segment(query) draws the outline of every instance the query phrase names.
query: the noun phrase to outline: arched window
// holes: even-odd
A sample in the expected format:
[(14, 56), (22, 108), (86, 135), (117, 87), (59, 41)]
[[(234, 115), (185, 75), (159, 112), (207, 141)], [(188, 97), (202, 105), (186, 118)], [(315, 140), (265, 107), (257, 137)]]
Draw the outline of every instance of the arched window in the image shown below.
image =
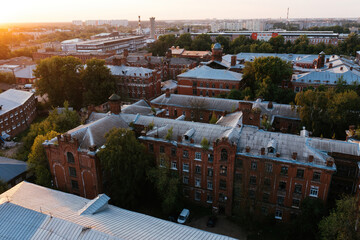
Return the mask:
[(68, 163), (75, 163), (74, 157), (72, 153), (71, 152), (67, 152), (67, 159)]
[(226, 149), (222, 149), (221, 152), (221, 161), (227, 161), (228, 159), (228, 153)]

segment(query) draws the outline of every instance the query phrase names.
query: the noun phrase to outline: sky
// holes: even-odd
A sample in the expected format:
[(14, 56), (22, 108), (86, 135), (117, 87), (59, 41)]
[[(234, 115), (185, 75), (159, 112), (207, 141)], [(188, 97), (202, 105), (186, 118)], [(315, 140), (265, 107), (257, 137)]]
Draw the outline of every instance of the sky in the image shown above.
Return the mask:
[(0, 23), (39, 22), (69, 22), (73, 20), (120, 19), (137, 20), (138, 15), (147, 20), (151, 17), (161, 20), (202, 19), (210, 18), (225, 19), (273, 18), (286, 18), (287, 8), (290, 7), (289, 18), (360, 18), (360, 0), (247, 0), (58, 0), (0, 0)]

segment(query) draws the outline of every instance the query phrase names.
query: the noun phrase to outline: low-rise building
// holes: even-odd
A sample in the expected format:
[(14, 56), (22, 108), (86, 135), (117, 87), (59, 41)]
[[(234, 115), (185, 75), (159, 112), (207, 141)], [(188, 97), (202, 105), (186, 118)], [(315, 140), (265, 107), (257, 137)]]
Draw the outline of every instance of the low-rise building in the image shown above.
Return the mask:
[(13, 238), (20, 239), (110, 239), (118, 240), (143, 239), (192, 239), (190, 238), (205, 240), (209, 239), (220, 240), (234, 239), (223, 235), (216, 234), (142, 214), (117, 207), (109, 204), (110, 198), (104, 194), (99, 195), (91, 200), (74, 195), (39, 186), (28, 182), (22, 182), (6, 192), (0, 195), (0, 216), (1, 234), (2, 238), (9, 239)]
[(0, 94), (0, 133), (5, 132), (12, 137), (18, 134), (28, 128), (36, 116), (36, 106), (37, 100), (34, 94), (26, 91), (17, 90), (13, 89), (10, 89)]
[(5, 157), (0, 157), (0, 179), (3, 183), (7, 184), (7, 188), (10, 188), (23, 181), (31, 177), (31, 175), (28, 171), (28, 165), (26, 162), (13, 159)]

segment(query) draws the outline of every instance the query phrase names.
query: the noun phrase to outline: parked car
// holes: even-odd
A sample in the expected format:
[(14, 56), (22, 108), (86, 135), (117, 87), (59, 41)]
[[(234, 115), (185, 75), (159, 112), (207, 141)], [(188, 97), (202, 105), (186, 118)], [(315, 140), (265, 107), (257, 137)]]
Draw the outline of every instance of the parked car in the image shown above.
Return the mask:
[(210, 227), (215, 227), (217, 221), (217, 217), (215, 216), (210, 216), (207, 222), (207, 226)]
[(183, 224), (188, 220), (190, 213), (191, 212), (187, 209), (183, 209), (179, 216), (177, 220), (178, 223)]

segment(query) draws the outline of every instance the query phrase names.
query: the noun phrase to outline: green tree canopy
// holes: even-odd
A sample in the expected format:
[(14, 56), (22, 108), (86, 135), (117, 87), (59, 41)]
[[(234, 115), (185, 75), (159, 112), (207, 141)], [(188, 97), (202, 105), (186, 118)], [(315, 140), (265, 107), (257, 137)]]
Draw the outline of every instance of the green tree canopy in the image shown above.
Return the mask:
[(192, 41), (191, 34), (189, 33), (184, 33), (183, 35), (182, 33), (176, 41), (176, 46), (179, 46), (180, 48), (184, 48), (188, 50), (191, 48)]
[(230, 41), (228, 37), (225, 37), (221, 35), (220, 35), (216, 37), (216, 42), (220, 43), (223, 49), (224, 54), (225, 53), (229, 53), (230, 51)]
[(37, 88), (39, 93), (43, 95), (46, 93), (50, 102), (53, 106), (60, 106), (65, 100), (69, 101), (70, 105), (78, 109), (82, 106), (82, 94), (80, 94), (83, 89), (80, 75), (83, 67), (81, 63), (80, 59), (72, 57), (61, 57), (55, 56), (40, 61), (35, 71), (35, 76), (40, 79), (36, 83)]
[(135, 206), (140, 203), (142, 198), (147, 197), (143, 194), (146, 189), (146, 172), (152, 167), (155, 162), (151, 156), (147, 154), (145, 146), (136, 139), (135, 134), (131, 130), (114, 128), (105, 135), (106, 139), (105, 148), (101, 149), (97, 155), (99, 158), (102, 166), (105, 173), (104, 177), (106, 189), (105, 190), (116, 204), (121, 207), (126, 207), (130, 208)]
[(116, 84), (115, 79), (111, 73), (109, 68), (105, 67), (105, 61), (97, 59), (91, 59), (86, 62), (86, 67), (82, 74), (82, 79), (84, 87), (83, 97), (85, 106), (90, 104), (97, 105), (107, 102), (108, 98), (112, 93), (116, 92)]
[[(356, 220), (359, 209), (358, 203), (354, 197), (347, 196), (342, 199), (336, 202), (336, 208), (332, 210), (329, 216), (321, 220), (319, 224), (321, 239), (326, 240), (355, 240), (360, 239), (360, 230), (359, 232), (360, 224)], [(355, 226), (357, 222), (357, 231), (355, 231)]]
[(212, 41), (210, 37), (210, 35), (206, 34), (202, 34), (197, 36), (196, 36), (194, 40), (192, 41), (191, 48), (192, 50), (201, 51), (210, 51), (211, 49)]
[(30, 167), (30, 171), (34, 173), (36, 178), (35, 183), (47, 187), (51, 187), (51, 176), (48, 162), (45, 150), (42, 144), (43, 144), (45, 140), (49, 140), (52, 139), (58, 135), (60, 133), (58, 133), (54, 131), (50, 131), (45, 135), (39, 135), (35, 138), (34, 143), (31, 148), (31, 151), (28, 157), (28, 163)]
[(10, 58), (11, 54), (11, 52), (8, 46), (4, 44), (0, 43), (0, 59), (6, 59)]

